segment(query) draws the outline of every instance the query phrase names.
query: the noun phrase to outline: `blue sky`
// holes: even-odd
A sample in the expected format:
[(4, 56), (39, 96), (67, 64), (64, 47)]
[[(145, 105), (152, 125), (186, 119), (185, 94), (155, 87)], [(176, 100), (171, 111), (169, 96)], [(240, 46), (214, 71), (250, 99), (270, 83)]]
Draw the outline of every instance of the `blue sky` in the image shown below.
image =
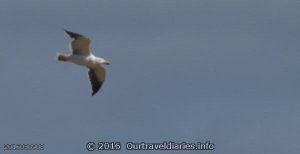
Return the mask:
[[(200, 151), (202, 153), (230, 153), (235, 154), (270, 153), (277, 154), (286, 153), (295, 154), (300, 151), (298, 144), (300, 124), (299, 99), (300, 84), (299, 80), (300, 48), (299, 43), (300, 37), (299, 0), (228, 0), (224, 1), (212, 0), (132, 0), (44, 1), (31, 0), (17, 1), (1, 0), (0, 11), (1, 26), (0, 49), (0, 101), (0, 144), (13, 143), (42, 143), (46, 145), (46, 150), (35, 152), (44, 154), (57, 153), (68, 153), (77, 154), (88, 153), (84, 147), (88, 141), (92, 141), (149, 142), (175, 141), (198, 142), (211, 141), (217, 148), (213, 151)], [(68, 53), (69, 38), (64, 34), (63, 28), (91, 37), (93, 53), (109, 60), (111, 64), (107, 68), (107, 79), (99, 93), (92, 98), (86, 68), (56, 61), (55, 57), (58, 52)], [(124, 146), (121, 151), (110, 153), (174, 153), (174, 151), (126, 151)], [(31, 151), (20, 151), (8, 152), (3, 153), (34, 153)], [(197, 151), (188, 151), (185, 153), (200, 153)]]

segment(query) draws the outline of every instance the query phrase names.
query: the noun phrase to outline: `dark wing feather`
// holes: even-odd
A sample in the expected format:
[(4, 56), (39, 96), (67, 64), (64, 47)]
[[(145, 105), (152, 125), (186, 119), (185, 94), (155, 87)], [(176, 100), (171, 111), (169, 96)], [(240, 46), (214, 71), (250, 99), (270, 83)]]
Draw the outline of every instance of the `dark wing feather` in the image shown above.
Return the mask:
[(83, 35), (72, 32), (65, 30), (66, 33), (72, 38), (77, 39), (81, 37), (85, 37)]
[(88, 76), (89, 74), (89, 78), (92, 86), (92, 96), (96, 94), (99, 90), (101, 87), (103, 83), (103, 81), (101, 81), (98, 79), (96, 74), (94, 70), (93, 69), (89, 69)]

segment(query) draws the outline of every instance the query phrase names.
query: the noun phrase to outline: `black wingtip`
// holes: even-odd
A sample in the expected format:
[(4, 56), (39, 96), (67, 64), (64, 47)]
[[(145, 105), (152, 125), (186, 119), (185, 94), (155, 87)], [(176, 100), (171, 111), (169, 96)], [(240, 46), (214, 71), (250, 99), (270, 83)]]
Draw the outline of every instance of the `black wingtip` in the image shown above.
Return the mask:
[(76, 39), (80, 37), (83, 37), (83, 35), (72, 32), (64, 29), (65, 32), (72, 38)]
[(94, 96), (100, 89), (103, 83), (103, 81), (99, 81), (99, 79), (98, 79), (96, 74), (94, 70), (93, 69), (89, 69), (88, 73), (90, 81), (92, 87), (92, 91), (91, 95)]
[(98, 82), (96, 86), (95, 84), (95, 88), (93, 85), (93, 91), (91, 95), (94, 96), (97, 92), (98, 94), (98, 92), (101, 88), (103, 84), (103, 82)]
[(93, 91), (91, 95), (92, 96), (93, 96), (98, 93), (98, 92), (101, 88), (102, 84), (102, 81), (99, 86), (99, 88), (98, 86), (95, 90), (94, 88)]

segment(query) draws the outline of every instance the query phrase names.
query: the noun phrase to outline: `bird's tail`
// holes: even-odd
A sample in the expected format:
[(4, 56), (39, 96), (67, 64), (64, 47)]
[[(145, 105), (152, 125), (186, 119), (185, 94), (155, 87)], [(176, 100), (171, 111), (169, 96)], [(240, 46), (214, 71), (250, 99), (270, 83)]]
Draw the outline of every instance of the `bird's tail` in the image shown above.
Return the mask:
[(60, 61), (64, 61), (64, 62), (68, 61), (70, 56), (58, 53), (57, 56), (57, 60)]

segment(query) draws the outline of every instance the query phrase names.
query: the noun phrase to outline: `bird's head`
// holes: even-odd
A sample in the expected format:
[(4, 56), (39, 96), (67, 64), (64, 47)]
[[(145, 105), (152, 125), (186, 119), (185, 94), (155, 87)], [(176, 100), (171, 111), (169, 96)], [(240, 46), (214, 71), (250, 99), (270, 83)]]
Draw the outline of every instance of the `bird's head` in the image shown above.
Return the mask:
[(111, 64), (109, 62), (109, 61), (104, 59), (101, 63), (107, 65)]
[(101, 58), (97, 58), (97, 63), (102, 64), (109, 65), (109, 61), (105, 59)]

